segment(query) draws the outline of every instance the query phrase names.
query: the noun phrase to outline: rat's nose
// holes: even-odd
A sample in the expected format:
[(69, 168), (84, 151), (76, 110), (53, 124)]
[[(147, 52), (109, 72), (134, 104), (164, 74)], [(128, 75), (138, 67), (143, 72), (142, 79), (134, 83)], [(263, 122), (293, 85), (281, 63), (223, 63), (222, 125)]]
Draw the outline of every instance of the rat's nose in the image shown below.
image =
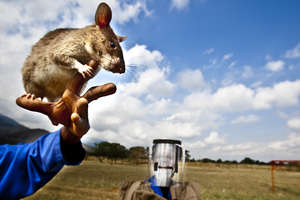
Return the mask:
[(113, 60), (114, 62), (112, 63), (114, 67), (113, 68), (115, 69), (111, 70), (115, 73), (121, 73), (119, 74), (124, 73), (125, 73), (125, 64), (124, 60), (119, 59), (121, 58), (117, 58)]
[(119, 73), (120, 72), (121, 73), (125, 73), (125, 64), (123, 65), (121, 65)]
[(120, 68), (119, 73), (125, 73), (125, 64), (124, 60), (121, 60), (120, 65), (119, 64)]

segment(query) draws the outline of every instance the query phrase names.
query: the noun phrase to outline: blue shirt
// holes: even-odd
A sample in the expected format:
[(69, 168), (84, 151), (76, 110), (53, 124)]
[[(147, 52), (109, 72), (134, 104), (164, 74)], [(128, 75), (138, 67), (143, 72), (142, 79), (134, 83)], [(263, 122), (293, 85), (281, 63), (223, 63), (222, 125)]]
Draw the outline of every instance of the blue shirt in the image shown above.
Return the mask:
[[(152, 184), (150, 186), (154, 193), (158, 194), (160, 196), (165, 198), (162, 189), (162, 187), (157, 186), (157, 184), (154, 176), (153, 176), (147, 180)], [(171, 199), (171, 195), (170, 190), (169, 188), (164, 188), (167, 189), (168, 197), (167, 199), (171, 200), (169, 199)]]
[(60, 135), (60, 129), (58, 131), (44, 135), (35, 141), (29, 144), (7, 145), (0, 145), (0, 199), (11, 200), (18, 199), (32, 194), (53, 178), (60, 170), (65, 165), (77, 165), (83, 160), (85, 153), (80, 143), (72, 145), (64, 143)]

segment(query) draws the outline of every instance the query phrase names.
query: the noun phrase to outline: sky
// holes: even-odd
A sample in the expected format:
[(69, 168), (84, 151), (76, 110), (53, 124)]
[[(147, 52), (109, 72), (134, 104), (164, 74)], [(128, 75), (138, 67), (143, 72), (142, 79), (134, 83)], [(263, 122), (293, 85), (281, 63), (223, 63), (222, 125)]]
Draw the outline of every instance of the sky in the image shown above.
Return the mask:
[[(82, 139), (82, 143), (93, 144), (103, 140), (120, 143), (126, 147), (137, 146), (150, 146), (153, 139), (162, 138), (182, 140), (183, 144), (195, 159), (207, 158), (239, 161), (246, 157), (264, 161), (279, 159), (291, 160), (300, 159), (300, 112), (299, 100), (300, 92), (300, 1), (296, 0), (230, 0), (226, 1), (208, 0), (173, 0), (165, 1), (143, 0), (106, 0), (112, 9), (112, 27), (117, 34), (127, 36), (127, 40), (122, 45), (126, 67), (126, 74), (118, 75), (102, 70), (88, 83), (87, 88), (113, 81), (117, 87), (117, 92), (113, 95), (99, 99), (89, 105), (90, 131)], [(60, 128), (51, 124), (47, 117), (21, 109), (15, 103), (15, 99), (25, 92), (22, 83), (21, 68), (33, 45), (50, 30), (66, 27), (80, 28), (92, 24), (95, 10), (101, 1), (93, 0), (71, 0), (57, 1), (29, 0), (25, 2), (20, 0), (0, 0), (0, 83), (3, 87), (0, 91), (0, 113), (6, 115), (31, 128), (41, 128), (53, 131)]]

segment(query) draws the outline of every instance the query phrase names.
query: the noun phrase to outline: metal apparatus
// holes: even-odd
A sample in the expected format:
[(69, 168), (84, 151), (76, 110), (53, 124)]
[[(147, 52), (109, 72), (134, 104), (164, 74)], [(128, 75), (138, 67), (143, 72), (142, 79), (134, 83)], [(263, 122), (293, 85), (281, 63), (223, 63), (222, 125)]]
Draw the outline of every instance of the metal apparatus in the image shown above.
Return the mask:
[(168, 187), (172, 184), (183, 181), (184, 169), (185, 157), (184, 150), (181, 144), (181, 141), (177, 140), (161, 139), (154, 139), (152, 148), (150, 148), (149, 157), (150, 163), (149, 161), (150, 174), (152, 179), (155, 186), (164, 187)]

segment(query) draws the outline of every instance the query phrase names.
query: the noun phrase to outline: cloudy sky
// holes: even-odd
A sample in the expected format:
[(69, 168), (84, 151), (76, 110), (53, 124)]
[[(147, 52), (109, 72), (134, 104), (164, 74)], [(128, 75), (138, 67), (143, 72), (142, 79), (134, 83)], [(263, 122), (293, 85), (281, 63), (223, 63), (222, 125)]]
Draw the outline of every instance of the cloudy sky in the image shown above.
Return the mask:
[[(114, 81), (118, 88), (118, 93), (91, 103), (89, 113), (91, 130), (81, 141), (90, 144), (103, 140), (120, 143), (126, 146), (149, 145), (154, 138), (180, 139), (195, 159), (208, 157), (214, 159), (240, 160), (247, 156), (256, 159), (267, 161), (274, 159), (300, 159), (300, 108), (299, 104), (300, 88), (300, 2), (296, 0), (285, 1), (237, 0), (220, 1), (214, 0), (175, 0), (165, 1), (143, 0), (108, 0), (113, 12), (112, 26), (117, 34), (127, 35), (128, 39), (122, 45), (127, 66), (127, 72), (120, 76), (103, 70), (89, 82), (88, 87)], [(50, 30), (61, 27), (83, 27), (92, 23), (95, 10), (100, 1), (96, 0), (71, 0), (57, 1), (31, 0), (14, 0), (10, 1), (0, 0), (0, 83), (2, 87), (0, 91), (0, 113), (13, 118), (25, 125), (34, 128), (44, 128), (52, 131), (58, 128), (50, 124), (47, 117), (24, 110), (16, 106), (15, 99), (24, 92), (20, 70), (26, 57), (30, 52), (31, 46)]]

